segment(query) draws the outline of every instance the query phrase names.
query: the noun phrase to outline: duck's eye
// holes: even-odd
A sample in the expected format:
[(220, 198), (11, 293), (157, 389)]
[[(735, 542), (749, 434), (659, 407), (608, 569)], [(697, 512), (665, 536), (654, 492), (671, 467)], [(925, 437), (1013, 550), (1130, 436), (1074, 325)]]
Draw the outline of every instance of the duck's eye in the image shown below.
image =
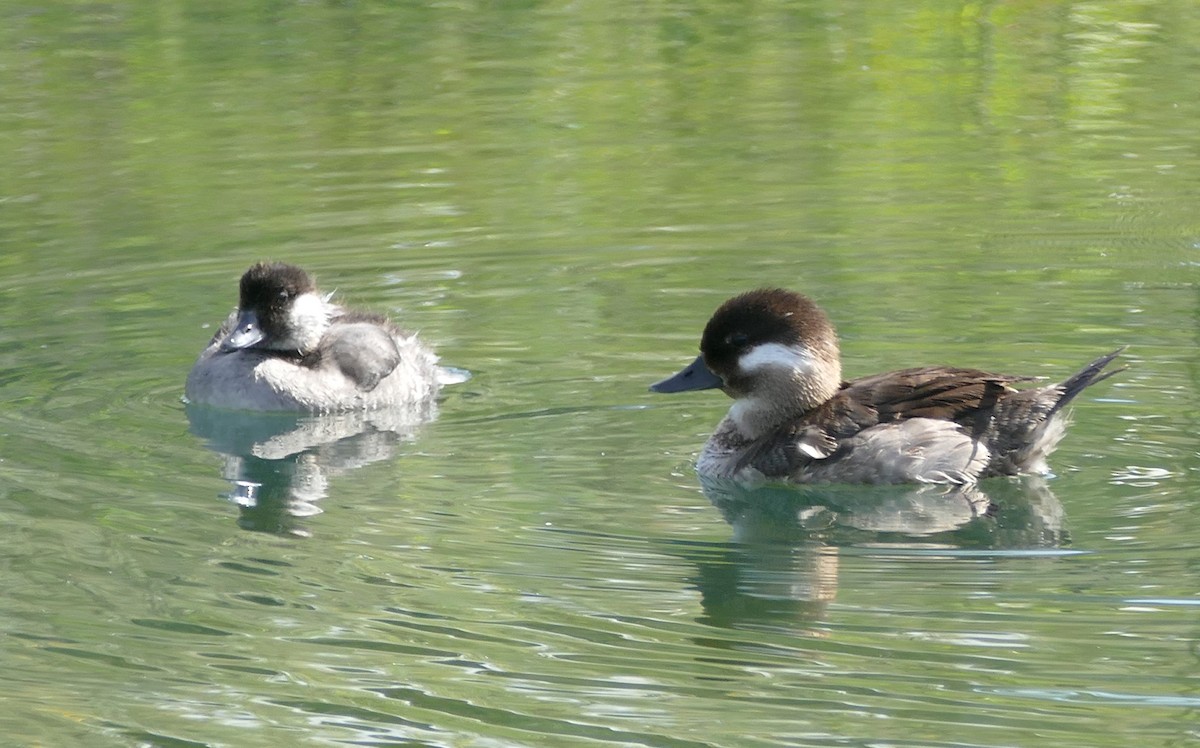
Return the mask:
[(292, 292), (287, 289), (283, 289), (279, 291), (278, 296), (281, 300), (289, 300), (292, 296)]
[(739, 332), (730, 334), (726, 339), (726, 343), (731, 346), (739, 348), (744, 346), (750, 341), (747, 334)]

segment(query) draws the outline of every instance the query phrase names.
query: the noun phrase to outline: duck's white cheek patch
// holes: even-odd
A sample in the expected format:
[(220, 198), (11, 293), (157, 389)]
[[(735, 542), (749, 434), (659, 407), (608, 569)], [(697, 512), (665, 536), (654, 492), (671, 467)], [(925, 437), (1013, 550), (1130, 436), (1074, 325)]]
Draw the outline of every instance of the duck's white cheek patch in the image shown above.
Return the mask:
[(328, 323), (329, 312), (327, 304), (318, 296), (312, 293), (304, 293), (297, 297), (293, 302), (290, 312), (290, 322), (289, 326), (297, 348), (301, 350), (307, 350), (316, 345), (323, 334)]
[(293, 303), (291, 311), (292, 321), (300, 324), (309, 323), (323, 319), (325, 315), (326, 304), (321, 298), (312, 293), (305, 293), (296, 297)]
[(793, 347), (775, 343), (765, 343), (753, 347), (739, 358), (738, 364), (741, 372), (745, 374), (769, 368), (777, 368), (789, 371), (807, 372), (812, 371), (814, 364), (814, 357), (806, 347), (800, 346)]

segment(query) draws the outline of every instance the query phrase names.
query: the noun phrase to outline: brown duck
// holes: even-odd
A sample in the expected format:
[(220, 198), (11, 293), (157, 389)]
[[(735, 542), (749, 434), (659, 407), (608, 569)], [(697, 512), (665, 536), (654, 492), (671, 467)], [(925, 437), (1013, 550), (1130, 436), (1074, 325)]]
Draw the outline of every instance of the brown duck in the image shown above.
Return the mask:
[(734, 297), (719, 307), (704, 329), (698, 358), (681, 372), (650, 387), (653, 391), (667, 393), (720, 387), (735, 403), (704, 446), (696, 466), (700, 475), (745, 480), (780, 480), (798, 483), (888, 483), (923, 482), (967, 484), (989, 476), (1048, 472), (1047, 459), (1065, 433), (1068, 418), (1064, 408), (1080, 391), (1122, 370), (1103, 371), (1123, 349), (1098, 358), (1061, 383), (1018, 390), (1011, 385), (1037, 379), (945, 366), (910, 368), (842, 382), (837, 333), (824, 312), (806, 296), (782, 289), (760, 289)]

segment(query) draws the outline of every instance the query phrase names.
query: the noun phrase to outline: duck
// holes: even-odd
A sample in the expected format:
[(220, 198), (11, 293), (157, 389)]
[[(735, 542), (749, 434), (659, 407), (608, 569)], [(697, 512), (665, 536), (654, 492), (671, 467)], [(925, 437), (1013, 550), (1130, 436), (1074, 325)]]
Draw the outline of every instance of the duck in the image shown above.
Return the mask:
[(185, 399), (188, 403), (234, 410), (328, 413), (414, 406), (434, 400), (441, 386), (452, 379), (438, 365), (438, 356), (413, 333), (405, 332), (384, 315), (346, 308), (331, 301), (332, 295), (320, 292), (313, 277), (301, 267), (281, 262), (257, 262), (240, 277), (238, 304), (202, 351), (186, 378)]
[(1125, 369), (1105, 370), (1124, 348), (1099, 357), (1059, 383), (1018, 389), (1012, 385), (1039, 379), (942, 365), (911, 368), (842, 381), (838, 334), (826, 313), (808, 296), (782, 288), (762, 288), (731, 297), (716, 310), (703, 330), (698, 358), (679, 372), (650, 386), (651, 392), (670, 393), (719, 388), (735, 401), (704, 445), (695, 465), (700, 476), (752, 483), (766, 481), (799, 484), (877, 484), (930, 483), (969, 485), (991, 476), (1049, 473), (1048, 458), (1065, 434), (1068, 421), (1066, 407), (1085, 389)]

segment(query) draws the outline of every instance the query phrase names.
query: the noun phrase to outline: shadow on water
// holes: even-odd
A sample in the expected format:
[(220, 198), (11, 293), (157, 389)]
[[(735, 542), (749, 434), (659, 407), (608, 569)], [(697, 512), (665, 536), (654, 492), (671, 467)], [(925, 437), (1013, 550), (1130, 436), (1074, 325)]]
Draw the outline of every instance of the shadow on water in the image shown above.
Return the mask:
[(248, 530), (286, 535), (308, 536), (300, 519), (321, 513), (318, 502), (327, 496), (331, 477), (392, 457), (397, 444), (411, 439), (420, 427), (436, 418), (437, 403), (429, 402), (409, 408), (322, 415), (239, 412), (187, 404), (186, 411), (192, 434), (204, 439), (208, 447), (223, 457), (222, 476), (232, 484), (226, 497), (239, 507), (238, 526)]
[(838, 591), (840, 549), (853, 547), (904, 553), (1007, 552), (1054, 552), (1068, 543), (1062, 506), (1042, 478), (1002, 479), (971, 486), (742, 486), (730, 481), (702, 480), (703, 491), (733, 529), (733, 542), (696, 560), (705, 623), (720, 627), (781, 623), (805, 625), (821, 620)]

